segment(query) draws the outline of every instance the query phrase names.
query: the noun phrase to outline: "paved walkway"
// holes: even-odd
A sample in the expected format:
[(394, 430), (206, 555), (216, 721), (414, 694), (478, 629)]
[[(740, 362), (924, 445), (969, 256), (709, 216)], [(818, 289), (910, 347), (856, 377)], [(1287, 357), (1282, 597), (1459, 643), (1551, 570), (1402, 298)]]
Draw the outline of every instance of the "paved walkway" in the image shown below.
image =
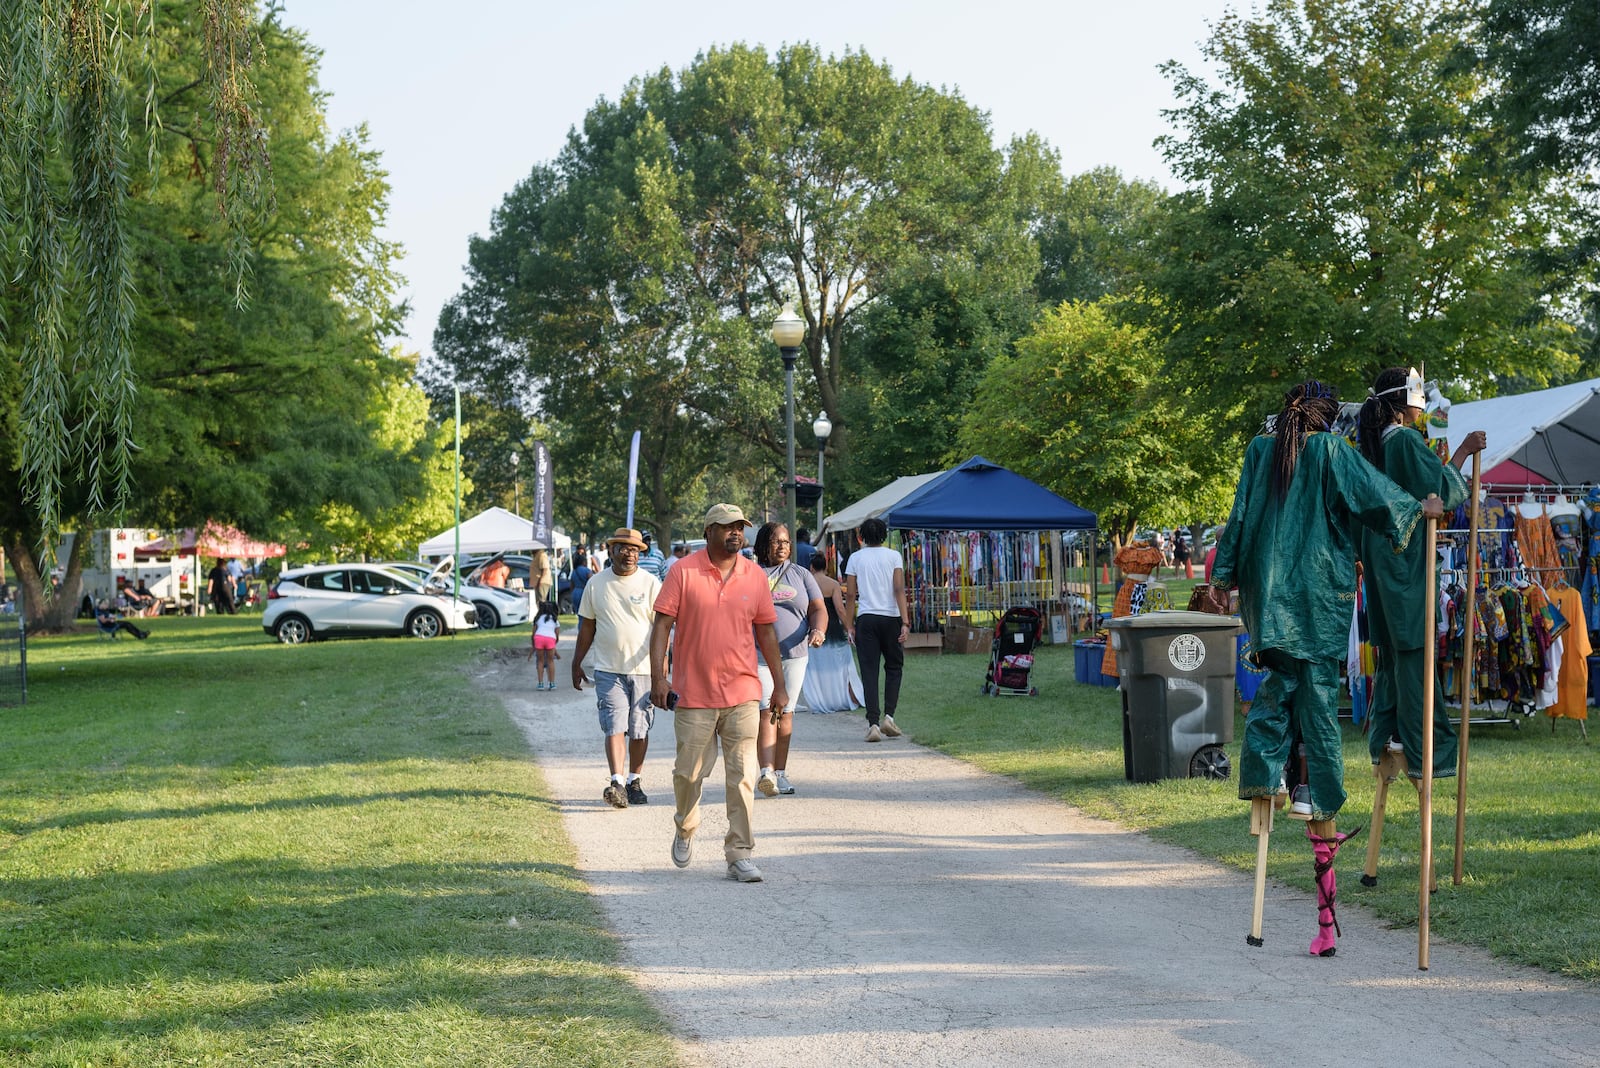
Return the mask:
[[(799, 716), (790, 768), (797, 795), (756, 801), (757, 860), (767, 881), (745, 886), (724, 878), (721, 766), (706, 783), (704, 820), (689, 869), (672, 866), (672, 716), (661, 715), (643, 780), (652, 803), (618, 812), (600, 800), (605, 771), (591, 691), (533, 692), (533, 666), (516, 661), (495, 665), (482, 681), (500, 693), (542, 768), (578, 851), (580, 868), (624, 945), (628, 966), (678, 1030), (687, 1063), (706, 1066), (1045, 1065), (1251, 1065), (1298, 1068), (1373, 1060), (1467, 1066), (1600, 1064), (1600, 990), (1497, 963), (1482, 952), (1432, 940), (1430, 972), (1416, 970), (1416, 930), (1390, 930), (1349, 903), (1363, 853), (1354, 847), (1340, 857), (1343, 939), (1334, 959), (1306, 955), (1316, 918), (1311, 896), (1278, 886), (1269, 887), (1262, 949), (1246, 946), (1251, 896), (1249, 876), (1116, 827), (903, 739), (867, 745), (860, 716)], [(914, 739), (917, 717), (909, 709), (900, 722)]]

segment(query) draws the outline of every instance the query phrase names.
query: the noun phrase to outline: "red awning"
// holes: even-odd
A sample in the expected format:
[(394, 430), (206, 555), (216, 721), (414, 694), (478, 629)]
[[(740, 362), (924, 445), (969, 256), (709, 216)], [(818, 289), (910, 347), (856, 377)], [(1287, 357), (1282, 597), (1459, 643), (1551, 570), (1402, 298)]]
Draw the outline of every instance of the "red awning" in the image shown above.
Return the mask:
[(135, 559), (148, 559), (164, 556), (193, 556), (198, 552), (202, 556), (210, 557), (255, 559), (284, 556), (286, 552), (284, 545), (257, 541), (233, 527), (211, 521), (199, 534), (193, 527), (135, 549)]

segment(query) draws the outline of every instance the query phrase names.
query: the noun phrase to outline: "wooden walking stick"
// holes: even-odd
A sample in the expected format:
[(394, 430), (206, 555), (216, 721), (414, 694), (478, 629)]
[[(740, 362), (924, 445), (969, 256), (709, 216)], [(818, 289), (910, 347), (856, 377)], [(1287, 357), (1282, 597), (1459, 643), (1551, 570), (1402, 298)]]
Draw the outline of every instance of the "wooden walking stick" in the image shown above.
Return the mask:
[(1467, 562), (1467, 590), (1465, 604), (1466, 625), (1463, 646), (1463, 672), (1458, 759), (1455, 832), (1452, 883), (1459, 886), (1463, 880), (1463, 863), (1467, 786), (1469, 729), (1475, 678), (1474, 650), (1479, 528), (1480, 524), (1481, 452), (1473, 452), (1472, 458), (1471, 494), (1469, 498), (1469, 538)]
[(1433, 729), (1437, 636), (1435, 632), (1436, 604), (1437, 521), (1431, 517), (1427, 520), (1425, 549), (1425, 604), (1422, 709), (1422, 765), (1419, 786), (1419, 818), (1421, 830), (1419, 865), (1419, 922), (1418, 969), (1429, 969), (1429, 914), (1432, 867), (1432, 765), (1434, 752)]

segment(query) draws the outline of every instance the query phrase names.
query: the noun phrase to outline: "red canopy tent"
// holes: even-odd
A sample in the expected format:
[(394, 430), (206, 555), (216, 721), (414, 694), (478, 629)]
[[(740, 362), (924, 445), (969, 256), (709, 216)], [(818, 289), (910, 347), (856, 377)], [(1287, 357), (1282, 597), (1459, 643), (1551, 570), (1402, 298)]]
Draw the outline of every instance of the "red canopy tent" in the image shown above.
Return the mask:
[(233, 527), (211, 521), (199, 533), (193, 528), (186, 529), (175, 537), (166, 537), (135, 549), (135, 560), (144, 560), (168, 556), (193, 556), (197, 554), (203, 557), (238, 558), (254, 559), (284, 556), (287, 550), (284, 545), (257, 541)]

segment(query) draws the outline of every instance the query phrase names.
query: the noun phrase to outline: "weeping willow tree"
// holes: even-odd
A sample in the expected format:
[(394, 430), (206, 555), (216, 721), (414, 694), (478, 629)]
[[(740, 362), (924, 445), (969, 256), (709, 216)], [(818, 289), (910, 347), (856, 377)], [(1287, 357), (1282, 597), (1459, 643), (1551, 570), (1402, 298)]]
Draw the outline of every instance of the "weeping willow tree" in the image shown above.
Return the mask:
[(20, 478), (20, 492), (33, 514), (40, 546), (48, 553), (66, 514), (99, 514), (120, 506), (129, 496), (136, 388), (131, 341), (135, 311), (133, 252), (125, 229), (132, 168), (157, 169), (157, 137), (129, 137), (130, 114), (152, 129), (162, 123), (154, 43), (161, 22), (197, 11), (204, 35), (206, 115), (184, 115), (194, 172), (209, 175), (217, 210), (227, 222), (233, 299), (247, 298), (250, 221), (270, 207), (271, 187), (265, 131), (256, 109), (251, 73), (260, 49), (254, 0), (17, 0), (0, 4), (0, 355), (0, 375), (15, 375), (16, 439), (0, 444)]

